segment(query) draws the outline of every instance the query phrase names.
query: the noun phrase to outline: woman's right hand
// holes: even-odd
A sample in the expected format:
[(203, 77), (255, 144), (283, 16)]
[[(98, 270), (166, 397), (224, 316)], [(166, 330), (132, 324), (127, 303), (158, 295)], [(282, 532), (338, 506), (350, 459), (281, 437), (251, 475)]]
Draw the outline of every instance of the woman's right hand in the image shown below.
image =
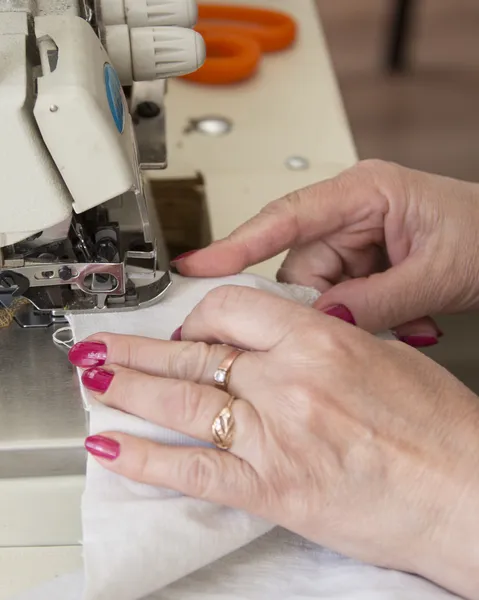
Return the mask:
[(431, 321), (420, 319), (430, 314), (452, 313), (479, 308), (479, 184), (464, 182), (412, 170), (393, 164), (375, 160), (362, 162), (334, 178), (295, 192), (267, 205), (262, 211), (223, 240), (217, 241), (207, 248), (172, 262), (182, 275), (204, 277), (234, 274), (284, 251), (290, 250), (277, 276), (280, 281), (317, 287), (323, 294), (315, 306), (334, 315), (338, 306), (349, 308), (353, 321), (366, 330), (379, 331), (388, 328), (416, 332), (425, 326), (431, 328)]
[[(169, 488), (193, 497), (243, 510), (282, 526), (318, 544), (364, 562), (420, 575), (472, 600), (479, 600), (479, 468), (479, 401), (473, 393), (433, 361), (396, 341), (384, 342), (355, 327), (274, 295), (248, 287), (224, 286), (209, 292), (187, 317), (175, 342), (98, 334), (71, 349), (70, 361), (85, 370), (81, 381), (100, 403), (211, 444), (213, 422), (226, 405), (230, 407), (236, 424), (229, 453), (210, 448), (164, 446), (110, 430), (88, 440), (87, 448), (106, 468), (141, 483)], [(233, 348), (249, 348), (234, 361), (226, 391), (213, 388), (215, 370), (230, 356)], [(228, 429), (226, 414), (220, 425)]]

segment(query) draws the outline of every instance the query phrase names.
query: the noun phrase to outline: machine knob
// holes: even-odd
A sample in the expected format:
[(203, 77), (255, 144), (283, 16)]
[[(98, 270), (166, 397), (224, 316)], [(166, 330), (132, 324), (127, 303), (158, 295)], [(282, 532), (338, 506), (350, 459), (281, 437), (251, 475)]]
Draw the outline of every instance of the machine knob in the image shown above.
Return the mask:
[(195, 25), (197, 18), (197, 5), (195, 0), (100, 0), (102, 22), (106, 26), (126, 24), (131, 28), (151, 26), (166, 26), (191, 27)]
[(130, 29), (130, 33), (133, 76), (135, 81), (147, 81), (184, 75), (196, 71), (204, 62), (206, 58), (206, 49), (202, 36), (193, 30), (174, 27), (146, 27)]
[(206, 58), (206, 49), (202, 36), (193, 30), (179, 27), (148, 27), (128, 29), (128, 25), (112, 25), (105, 28), (105, 34), (104, 38), (106, 49), (123, 85), (131, 85), (132, 81), (150, 81), (183, 75), (196, 71), (204, 62)]

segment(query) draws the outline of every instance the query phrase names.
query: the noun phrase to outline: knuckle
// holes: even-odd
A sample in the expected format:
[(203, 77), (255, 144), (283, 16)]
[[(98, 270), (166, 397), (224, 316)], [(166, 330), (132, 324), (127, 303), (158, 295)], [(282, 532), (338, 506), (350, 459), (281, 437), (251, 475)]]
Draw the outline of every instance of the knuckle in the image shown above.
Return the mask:
[(198, 498), (203, 498), (207, 499), (211, 494), (212, 491), (218, 484), (220, 469), (219, 461), (216, 457), (215, 453), (203, 451), (199, 451), (186, 456), (180, 465), (180, 476), (185, 485), (186, 489), (193, 495)]
[(194, 312), (198, 315), (201, 320), (209, 320), (210, 316), (214, 315), (218, 308), (223, 303), (226, 294), (225, 289), (226, 286), (222, 286), (211, 290), (208, 292), (197, 306)]
[(205, 297), (203, 302), (203, 306), (214, 310), (223, 305), (230, 297), (233, 286), (220, 286), (210, 291)]
[(176, 373), (179, 379), (197, 382), (203, 379), (207, 371), (207, 367), (212, 347), (204, 342), (192, 342), (180, 347), (178, 354), (169, 356), (168, 359), (170, 361), (169, 368), (169, 372)]
[(196, 424), (201, 417), (202, 399), (201, 387), (190, 381), (183, 381), (180, 389), (182, 390), (179, 411), (181, 422), (187, 426)]
[(379, 159), (366, 159), (361, 161), (352, 168), (351, 172), (362, 178), (365, 177), (371, 181), (371, 184), (382, 187), (382, 184), (386, 184), (387, 188), (393, 187), (396, 188), (408, 171), (407, 169), (395, 163)]
[(318, 393), (318, 389), (311, 385), (307, 384), (292, 384), (287, 387), (284, 392), (287, 401), (283, 402), (283, 410), (290, 414), (285, 415), (291, 429), (303, 431), (309, 430), (312, 421), (314, 421), (313, 414), (315, 402), (313, 400)]
[(359, 171), (363, 170), (372, 171), (381, 171), (390, 167), (391, 163), (380, 159), (374, 158), (368, 158), (370, 159), (365, 159), (358, 162), (354, 169)]
[(370, 159), (366, 159), (359, 162), (352, 170), (361, 173), (365, 172), (375, 177), (393, 178), (401, 173), (404, 174), (407, 170), (406, 168), (396, 163), (374, 158)]
[(272, 217), (278, 222), (280, 228), (282, 222), (288, 222), (293, 229), (295, 237), (300, 233), (300, 221), (306, 211), (307, 213), (316, 201), (318, 194), (318, 183), (298, 190), (290, 192), (281, 198), (269, 203), (261, 210), (260, 214)]
[(246, 295), (251, 292), (250, 288), (230, 285), (224, 285), (210, 291), (204, 298), (200, 305), (202, 316), (206, 318), (209, 316), (215, 317), (218, 313), (226, 310), (230, 307), (236, 305)]
[(332, 330), (328, 328), (323, 328), (320, 332), (319, 336), (319, 340), (323, 353), (327, 355), (333, 355), (337, 354), (341, 347), (341, 343), (340, 338), (337, 331)]
[(153, 448), (152, 444), (149, 443), (141, 445), (141, 452), (138, 453), (138, 457), (136, 463), (130, 465), (129, 472), (125, 474), (127, 476), (139, 482), (148, 482), (152, 481), (152, 466), (154, 462), (152, 454), (153, 452)]
[(304, 328), (304, 332), (303, 339), (308, 340), (307, 346), (317, 348), (321, 360), (324, 364), (343, 363), (354, 350), (354, 347), (358, 342), (357, 338), (359, 330), (357, 328), (342, 322), (328, 324), (324, 322), (320, 328), (312, 326)]
[(272, 215), (276, 215), (279, 213), (283, 213), (285, 212), (294, 214), (297, 210), (298, 205), (300, 205), (302, 201), (302, 192), (299, 190), (295, 190), (290, 192), (283, 197), (279, 199), (273, 201), (268, 204), (261, 209), (261, 214)]
[(294, 190), (286, 195), (277, 202), (277, 207), (273, 202), (270, 210), (277, 213), (279, 212), (288, 214), (287, 215), (292, 219), (297, 221), (300, 216), (311, 204), (315, 203), (318, 196), (318, 184), (314, 184), (298, 190)]
[(136, 344), (132, 343), (132, 340), (126, 336), (117, 336), (116, 349), (117, 361), (121, 360), (122, 364), (132, 367), (139, 365), (141, 362), (139, 354), (139, 348)]

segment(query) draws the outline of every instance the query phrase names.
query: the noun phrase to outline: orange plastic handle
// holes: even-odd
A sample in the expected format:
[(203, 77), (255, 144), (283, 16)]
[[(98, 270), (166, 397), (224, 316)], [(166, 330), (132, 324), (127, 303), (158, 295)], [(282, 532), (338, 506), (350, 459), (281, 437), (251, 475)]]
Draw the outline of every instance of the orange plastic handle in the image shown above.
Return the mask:
[(271, 52), (283, 50), (290, 46), (296, 39), (296, 22), (286, 14), (275, 11), (242, 6), (200, 4), (198, 8), (199, 12), (199, 22), (195, 29), (203, 36), (206, 45), (207, 59), (204, 65), (197, 71), (184, 77), (190, 81), (212, 85), (224, 85), (238, 82), (250, 78), (256, 71), (260, 63), (263, 52)]
[(226, 85), (239, 82), (247, 79), (254, 75), (260, 63), (262, 57), (261, 48), (256, 41), (245, 36), (231, 34), (227, 36), (213, 32), (199, 24), (196, 29), (204, 38), (207, 50), (207, 60), (199, 70), (184, 77), (186, 79), (193, 82), (212, 85)]
[(208, 25), (213, 32), (213, 27), (225, 35), (233, 34), (246, 35), (255, 40), (260, 44), (262, 52), (272, 52), (284, 50), (294, 42), (296, 37), (296, 23), (289, 15), (276, 11), (245, 6), (239, 6), (215, 4), (198, 4), (198, 19), (201, 26)]

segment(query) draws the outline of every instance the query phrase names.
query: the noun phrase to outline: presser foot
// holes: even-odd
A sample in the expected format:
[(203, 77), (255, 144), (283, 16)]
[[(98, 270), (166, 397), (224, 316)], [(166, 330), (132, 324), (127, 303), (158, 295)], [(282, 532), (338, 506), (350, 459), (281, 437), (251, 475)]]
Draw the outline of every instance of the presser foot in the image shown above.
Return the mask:
[(8, 309), (21, 297), (29, 303), (23, 303), (15, 309), (14, 319), (22, 327), (46, 327), (63, 319), (66, 314), (83, 314), (103, 312), (116, 312), (133, 311), (153, 305), (161, 299), (172, 283), (170, 272), (160, 273), (143, 269), (128, 268), (122, 263), (53, 263), (49, 264), (36, 264), (0, 271), (0, 305)]

